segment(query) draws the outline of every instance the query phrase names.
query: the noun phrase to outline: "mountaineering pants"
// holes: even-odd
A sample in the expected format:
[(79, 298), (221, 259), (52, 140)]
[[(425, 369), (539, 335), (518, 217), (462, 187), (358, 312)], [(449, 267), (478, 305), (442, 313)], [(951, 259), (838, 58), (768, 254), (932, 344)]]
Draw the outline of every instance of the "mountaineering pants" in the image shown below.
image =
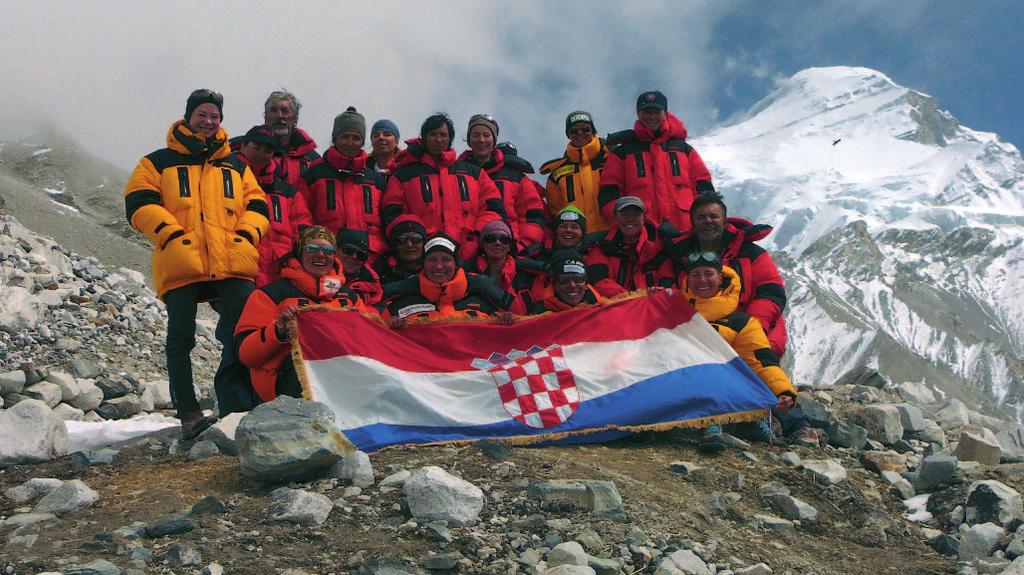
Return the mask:
[(259, 403), (251, 384), (248, 369), (239, 361), (233, 338), (234, 330), (248, 296), (256, 286), (251, 280), (231, 278), (222, 280), (195, 283), (166, 292), (164, 299), (168, 316), (166, 347), (166, 360), (172, 401), (179, 416), (200, 410), (193, 386), (193, 374), (190, 353), (195, 346), (196, 318), (199, 301), (209, 301), (219, 315), (214, 337), (222, 344), (221, 359), (214, 378), (214, 388), (221, 417), (233, 412), (248, 411)]

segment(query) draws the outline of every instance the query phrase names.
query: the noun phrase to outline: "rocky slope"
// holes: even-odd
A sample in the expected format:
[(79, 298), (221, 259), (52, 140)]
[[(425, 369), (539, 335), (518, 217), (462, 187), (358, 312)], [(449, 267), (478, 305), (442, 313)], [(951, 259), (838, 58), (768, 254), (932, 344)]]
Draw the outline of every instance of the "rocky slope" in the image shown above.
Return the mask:
[(790, 295), (791, 352), (788, 361), (797, 382), (830, 384), (853, 366), (866, 362), (896, 381), (926, 381), (967, 402), (1019, 418), (1024, 394), (1024, 300), (1018, 296), (1024, 288), (1024, 163), (1018, 150), (991, 134), (973, 131), (939, 108), (934, 98), (901, 86), (877, 71), (861, 68), (819, 68), (798, 72), (736, 122), (693, 142), (710, 166), (728, 201), (731, 214), (774, 225), (776, 230), (763, 244), (778, 254)]

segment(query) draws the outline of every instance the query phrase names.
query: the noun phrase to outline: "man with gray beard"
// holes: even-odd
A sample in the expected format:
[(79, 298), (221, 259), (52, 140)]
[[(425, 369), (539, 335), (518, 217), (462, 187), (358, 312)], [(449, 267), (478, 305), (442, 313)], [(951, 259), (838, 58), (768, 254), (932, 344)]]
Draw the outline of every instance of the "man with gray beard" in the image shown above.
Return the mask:
[(294, 186), (297, 181), (306, 171), (311, 164), (320, 158), (316, 152), (316, 143), (307, 133), (297, 127), (301, 104), (293, 94), (285, 90), (271, 92), (264, 104), (264, 124), (274, 135), (283, 151), (283, 159), (281, 163), (281, 177)]

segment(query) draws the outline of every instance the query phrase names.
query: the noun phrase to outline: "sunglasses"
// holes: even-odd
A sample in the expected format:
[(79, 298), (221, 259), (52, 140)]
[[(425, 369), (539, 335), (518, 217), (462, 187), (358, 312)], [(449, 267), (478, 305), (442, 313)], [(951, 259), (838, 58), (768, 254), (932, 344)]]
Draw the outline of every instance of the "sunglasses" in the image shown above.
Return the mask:
[(410, 244), (415, 245), (424, 243), (424, 236), (417, 234), (408, 234), (399, 236), (395, 239), (397, 244)]
[(717, 253), (710, 251), (704, 251), (700, 252), (693, 252), (687, 255), (687, 264), (692, 267), (703, 263), (712, 265), (717, 267), (721, 265), (721, 261)]
[(506, 245), (511, 245), (512, 240), (509, 236), (498, 234), (490, 234), (483, 237), (483, 243), (489, 244), (500, 243)]
[(201, 99), (211, 99), (215, 101), (218, 106), (223, 105), (223, 97), (221, 93), (208, 89), (197, 89), (190, 94), (190, 99), (196, 98)]
[(592, 133), (592, 129), (588, 126), (581, 127), (570, 128), (567, 133), (571, 136), (583, 134), (588, 134)]
[(348, 256), (353, 256), (361, 260), (365, 260), (368, 258), (369, 252), (355, 247), (349, 246), (342, 246), (341, 249), (341, 253)]
[(307, 254), (315, 254), (320, 253), (326, 256), (334, 256), (336, 252), (336, 248), (334, 246), (326, 245), (308, 244), (303, 248), (303, 252)]

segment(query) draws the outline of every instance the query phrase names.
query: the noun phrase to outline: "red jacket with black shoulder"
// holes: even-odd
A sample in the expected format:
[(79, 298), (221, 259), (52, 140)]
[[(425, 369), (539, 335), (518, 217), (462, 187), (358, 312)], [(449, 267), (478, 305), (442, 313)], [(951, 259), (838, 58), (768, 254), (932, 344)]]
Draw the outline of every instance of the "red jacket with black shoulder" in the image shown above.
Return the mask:
[(610, 297), (624, 292), (648, 289), (654, 287), (672, 287), (676, 281), (670, 251), (666, 249), (660, 234), (651, 222), (645, 222), (635, 244), (627, 244), (617, 226), (613, 225), (608, 231), (604, 239), (598, 242), (589, 249), (585, 256), (587, 267), (588, 282), (604, 297)]
[[(504, 144), (495, 149), (489, 161), (482, 166), (498, 189), (502, 197), (505, 217), (521, 249), (544, 239), (546, 223), (545, 208), (541, 198), (543, 191), (540, 185), (527, 175), (534, 173), (533, 165), (518, 156), (514, 147)], [(475, 164), (471, 151), (467, 151), (459, 156), (459, 160)]]

